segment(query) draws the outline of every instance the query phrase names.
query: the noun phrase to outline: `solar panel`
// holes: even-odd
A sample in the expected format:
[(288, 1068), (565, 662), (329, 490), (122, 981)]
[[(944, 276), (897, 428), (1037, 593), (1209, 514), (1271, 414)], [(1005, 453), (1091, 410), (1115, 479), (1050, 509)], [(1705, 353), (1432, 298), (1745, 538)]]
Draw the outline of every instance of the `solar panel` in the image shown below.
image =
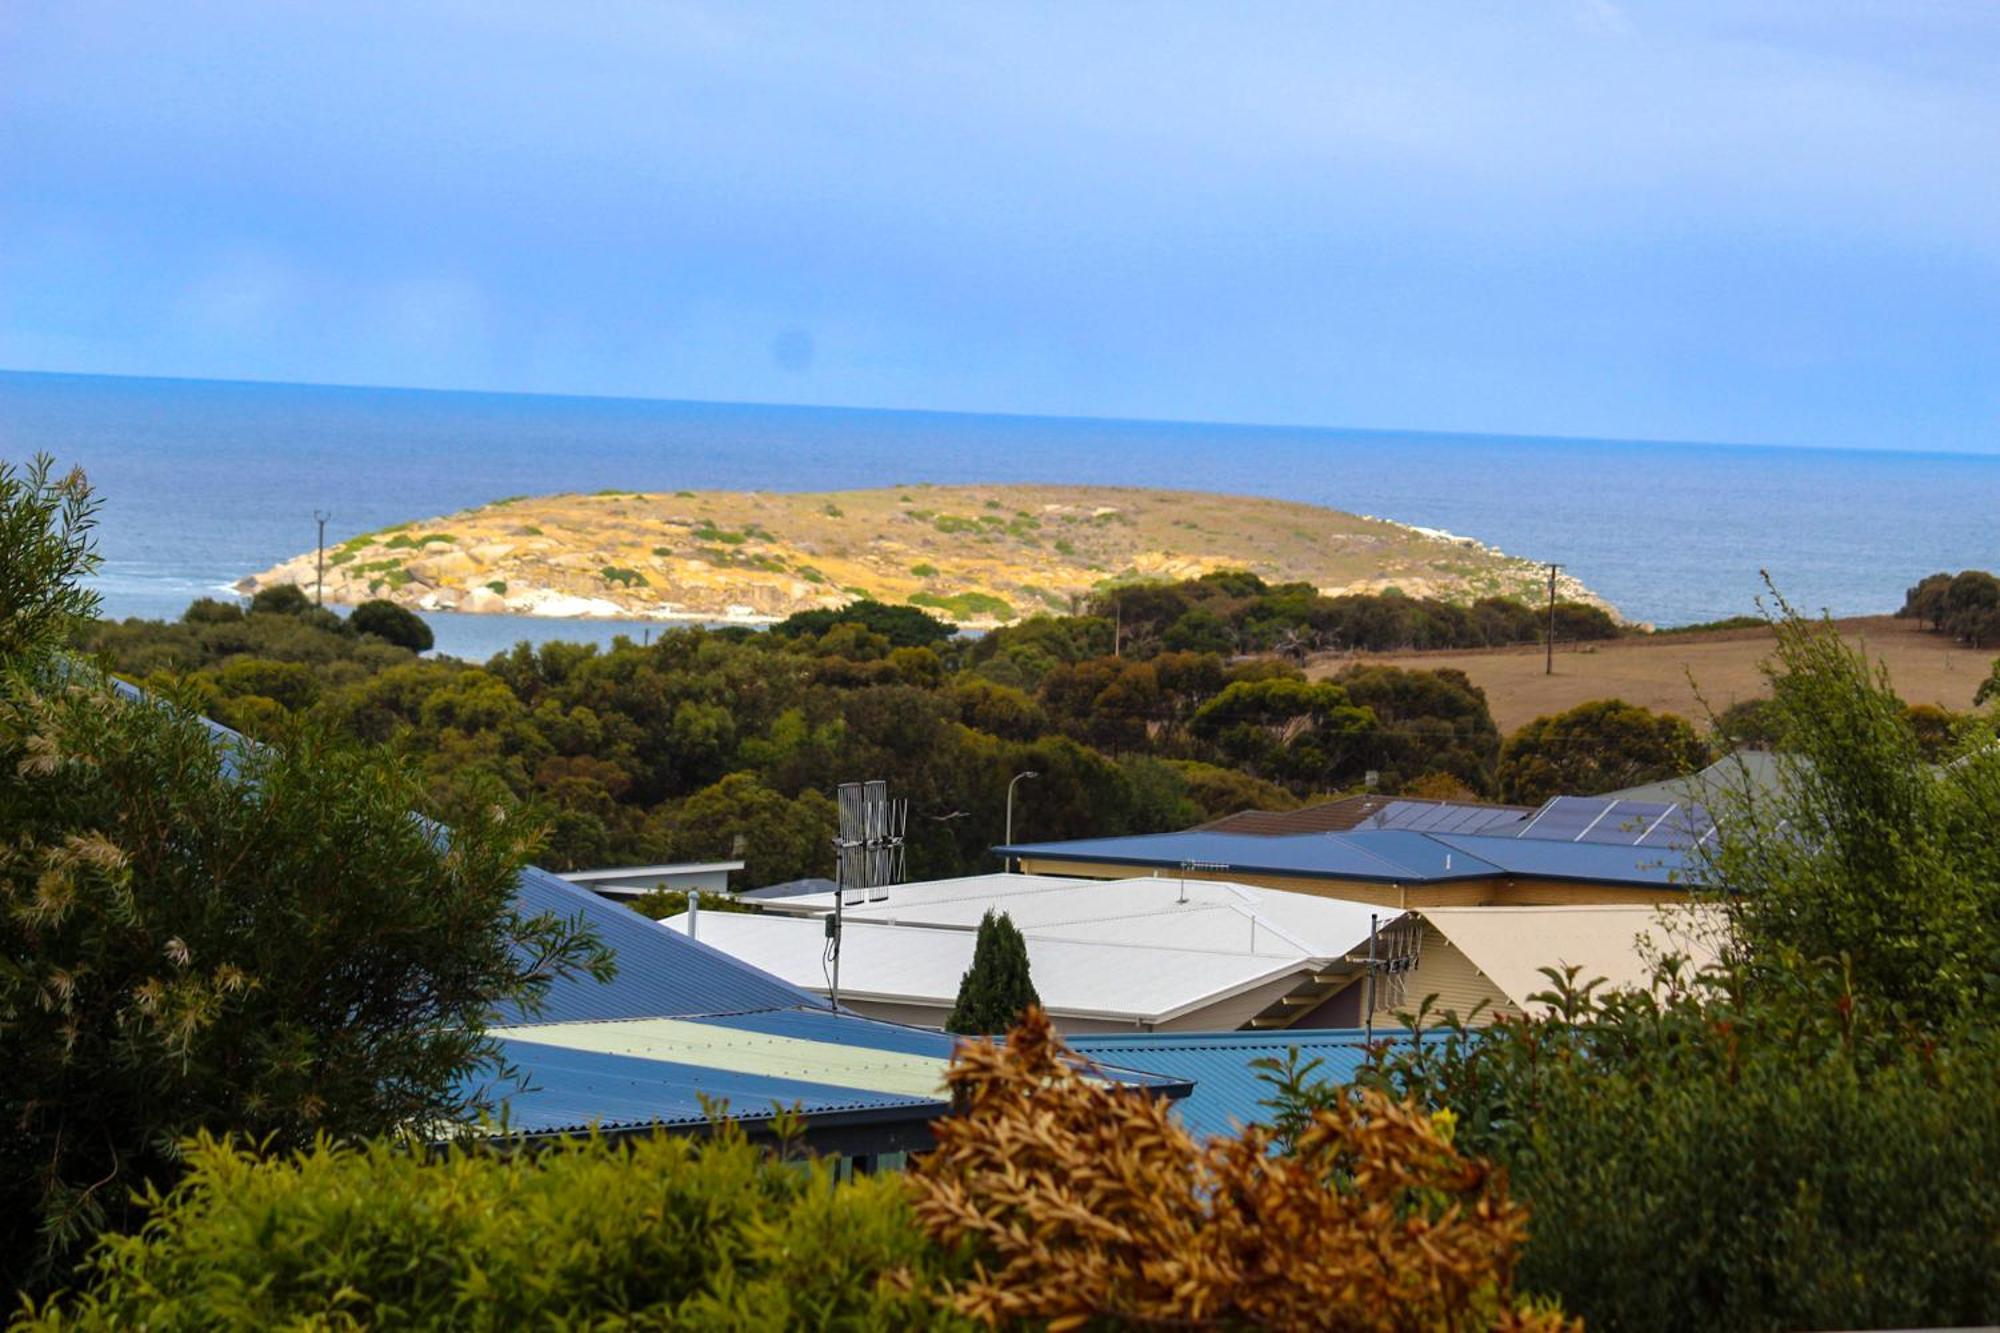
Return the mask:
[(1573, 841), (1602, 815), (1606, 802), (1589, 798), (1560, 796), (1552, 798), (1515, 836), (1529, 839), (1553, 841)]

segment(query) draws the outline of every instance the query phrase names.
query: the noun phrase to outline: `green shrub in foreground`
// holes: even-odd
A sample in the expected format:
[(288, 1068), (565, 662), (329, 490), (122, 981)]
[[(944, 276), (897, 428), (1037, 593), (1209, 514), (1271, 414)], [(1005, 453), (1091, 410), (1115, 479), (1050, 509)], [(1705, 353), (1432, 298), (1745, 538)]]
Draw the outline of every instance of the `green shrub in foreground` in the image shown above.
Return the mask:
[(731, 1130), (703, 1143), (661, 1134), (624, 1146), (573, 1140), (537, 1153), (456, 1152), (430, 1160), (380, 1142), (356, 1149), (325, 1145), (277, 1160), (206, 1138), (191, 1145), (188, 1176), (170, 1194), (147, 1199), (151, 1216), (139, 1234), (107, 1237), (82, 1272), (82, 1292), (23, 1315), (18, 1329), (144, 1327), (159, 1330), (343, 1327), (506, 1329), (522, 1327), (881, 1330), (965, 1326), (934, 1304), (930, 1292), (946, 1261), (915, 1226), (900, 1176), (835, 1181), (826, 1163), (780, 1164)]

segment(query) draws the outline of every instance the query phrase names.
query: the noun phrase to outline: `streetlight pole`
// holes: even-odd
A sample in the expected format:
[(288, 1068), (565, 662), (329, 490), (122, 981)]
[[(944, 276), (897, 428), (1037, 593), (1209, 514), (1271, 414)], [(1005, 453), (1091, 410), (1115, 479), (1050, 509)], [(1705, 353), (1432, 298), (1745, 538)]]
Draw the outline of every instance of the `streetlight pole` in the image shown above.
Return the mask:
[[(1035, 779), (1040, 776), (1037, 771), (1024, 771), (1012, 777), (1007, 789), (1004, 845), (1012, 845), (1012, 814), (1015, 788), (1023, 779)], [(1010, 856), (1009, 861), (1014, 861)]]
[(1548, 625), (1546, 639), (1546, 657), (1545, 674), (1553, 675), (1553, 648), (1556, 630), (1556, 609), (1557, 575), (1562, 566), (1551, 562), (1548, 566)]

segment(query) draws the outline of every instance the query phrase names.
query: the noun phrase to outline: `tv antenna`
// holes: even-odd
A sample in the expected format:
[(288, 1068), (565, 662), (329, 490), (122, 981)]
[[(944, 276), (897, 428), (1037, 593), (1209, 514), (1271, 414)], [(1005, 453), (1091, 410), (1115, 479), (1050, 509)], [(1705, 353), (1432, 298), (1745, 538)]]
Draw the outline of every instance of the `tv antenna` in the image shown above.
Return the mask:
[(903, 881), (906, 870), (904, 847), (909, 802), (890, 798), (885, 780), (841, 784), (837, 789), (838, 832), (834, 840), (836, 859), (836, 893), (833, 913), (827, 918), (824, 963), (831, 1002), (838, 1006), (841, 946), (845, 907), (852, 901), (854, 905), (887, 900), (887, 886)]

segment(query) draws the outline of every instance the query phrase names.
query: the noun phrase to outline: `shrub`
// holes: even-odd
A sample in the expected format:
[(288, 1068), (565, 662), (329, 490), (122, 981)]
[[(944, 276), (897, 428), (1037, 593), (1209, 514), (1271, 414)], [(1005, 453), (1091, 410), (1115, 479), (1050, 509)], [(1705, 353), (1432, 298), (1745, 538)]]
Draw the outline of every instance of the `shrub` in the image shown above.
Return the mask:
[(807, 635), (820, 636), (837, 624), (853, 623), (882, 636), (894, 647), (920, 647), (945, 643), (957, 634), (957, 627), (910, 606), (893, 606), (863, 598), (839, 608), (798, 612), (773, 625), (768, 632), (777, 639), (792, 639)]
[(357, 633), (371, 635), (414, 652), (426, 652), (433, 646), (434, 637), (429, 626), (413, 612), (384, 598), (361, 603), (349, 616), (348, 624)]
[(1708, 758), (1705, 748), (1685, 720), (1613, 699), (1586, 702), (1558, 715), (1536, 718), (1508, 738), (1500, 752), (1497, 772), (1501, 798), (1514, 803), (1538, 804), (1557, 794), (1590, 795), (1680, 775), (1701, 767)]
[(928, 562), (920, 562), (910, 566), (909, 571), (912, 576), (923, 578), (929, 578), (938, 574), (938, 567)]
[(294, 615), (303, 613), (313, 607), (313, 600), (295, 584), (281, 584), (259, 590), (252, 598), (249, 609), (251, 614), (273, 614)]
[(177, 1140), (200, 1129), (237, 1130), (290, 1147), (320, 1134), (376, 1133), (457, 1118), (469, 1105), (458, 1081), (494, 1056), (483, 1030), (496, 1003), (533, 1001), (553, 973), (603, 961), (587, 937), (553, 918), (522, 916), (514, 906), (515, 877), (529, 844), (494, 811), (476, 812), (446, 840), (409, 813), (422, 799), (421, 779), (392, 755), (294, 728), (283, 747), (223, 745), (201, 720), (168, 703), (123, 701), (72, 676), (72, 688), (48, 695), (21, 684), (0, 697), (0, 936), (0, 1122), (0, 1280), (49, 1275), (81, 1239), (127, 1212), (129, 1190), (178, 1172)]
[(626, 568), (606, 565), (600, 572), (602, 578), (607, 582), (616, 583), (627, 588), (649, 586), (649, 581), (642, 572)]
[(189, 624), (230, 624), (242, 621), (244, 617), (243, 609), (234, 602), (205, 597), (194, 600), (183, 613), (182, 622)]
[(974, 1036), (1005, 1032), (1019, 1022), (1024, 1012), (1041, 1002), (1032, 981), (1025, 940), (1006, 913), (989, 910), (983, 915), (976, 937), (973, 960), (963, 977), (945, 1030)]
[(1447, 1125), (1374, 1093), (1339, 1099), (1306, 1115), (1282, 1154), (1265, 1128), (1198, 1146), (1160, 1100), (1088, 1078), (1036, 1009), (1001, 1047), (981, 1040), (961, 1044), (946, 1079), (964, 1113), (936, 1125), (937, 1149), (923, 1159), (915, 1178), (918, 1219), (941, 1246), (972, 1246), (976, 1269), (947, 1288), (954, 1307), (989, 1324), (1047, 1320), (1050, 1328), (1154, 1326), (1295, 1329), (1553, 1329), (1567, 1326), (1559, 1316), (1517, 1310), (1511, 1291), (1513, 1256), (1525, 1233), (1526, 1213), (1508, 1200), (1505, 1179), (1454, 1150)]
[(828, 1164), (780, 1164), (728, 1131), (704, 1143), (656, 1134), (623, 1147), (576, 1140), (521, 1155), (459, 1150), (436, 1160), (379, 1142), (356, 1148), (321, 1143), (292, 1157), (263, 1158), (238, 1145), (202, 1140), (191, 1147), (189, 1175), (173, 1192), (146, 1198), (150, 1217), (138, 1235), (108, 1238), (84, 1271), (88, 1284), (79, 1295), (22, 1322), (28, 1329), (143, 1327), (171, 1330), (381, 1326), (414, 1329), (569, 1327), (892, 1330), (965, 1325), (940, 1309), (931, 1292), (948, 1263), (915, 1226), (903, 1181), (888, 1175), (837, 1183)]
[(942, 610), (959, 619), (988, 618), (1005, 622), (1016, 618), (1014, 608), (1005, 600), (990, 594), (974, 591), (967, 591), (947, 596), (925, 592), (913, 593), (908, 600), (911, 605)]

